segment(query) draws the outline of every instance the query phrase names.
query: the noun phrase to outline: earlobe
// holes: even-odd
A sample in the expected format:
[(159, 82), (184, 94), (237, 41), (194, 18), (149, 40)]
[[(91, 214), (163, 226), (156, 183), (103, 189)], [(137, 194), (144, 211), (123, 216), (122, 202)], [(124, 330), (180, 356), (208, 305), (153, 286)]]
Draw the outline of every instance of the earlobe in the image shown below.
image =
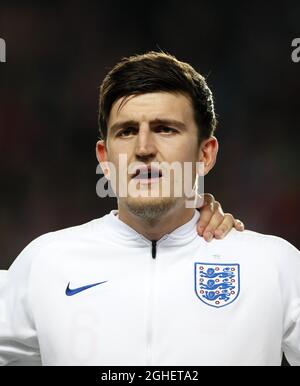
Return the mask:
[(216, 159), (219, 147), (217, 138), (213, 136), (212, 136), (202, 142), (201, 147), (201, 160), (204, 164), (204, 175), (208, 174), (208, 173), (214, 166), (216, 162)]
[(109, 179), (109, 169), (107, 161), (107, 154), (105, 144), (103, 140), (99, 140), (96, 144), (96, 156), (99, 163), (101, 167), (106, 178)]

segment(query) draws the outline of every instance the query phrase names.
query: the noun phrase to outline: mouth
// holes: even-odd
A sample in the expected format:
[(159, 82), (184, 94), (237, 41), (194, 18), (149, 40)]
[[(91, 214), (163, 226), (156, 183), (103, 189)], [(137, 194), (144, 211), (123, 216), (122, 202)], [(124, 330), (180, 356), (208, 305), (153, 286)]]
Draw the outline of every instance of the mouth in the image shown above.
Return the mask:
[(143, 167), (136, 169), (135, 173), (132, 175), (132, 179), (138, 180), (141, 184), (145, 184), (152, 183), (160, 181), (159, 180), (162, 176), (162, 172), (160, 169), (151, 167), (147, 167)]

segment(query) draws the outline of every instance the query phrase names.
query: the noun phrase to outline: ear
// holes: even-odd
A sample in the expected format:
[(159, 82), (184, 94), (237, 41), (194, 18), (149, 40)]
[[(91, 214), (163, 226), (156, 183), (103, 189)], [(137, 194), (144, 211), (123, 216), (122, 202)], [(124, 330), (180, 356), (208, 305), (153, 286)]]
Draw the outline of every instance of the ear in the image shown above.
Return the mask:
[(200, 145), (199, 154), (198, 158), (200, 162), (203, 162), (204, 166), (204, 175), (205, 175), (212, 169), (215, 164), (218, 150), (219, 147), (218, 142), (216, 137), (212, 136), (207, 139), (203, 140)]
[(109, 179), (109, 169), (107, 161), (107, 151), (105, 143), (103, 140), (99, 140), (96, 144), (96, 156), (99, 163), (101, 167), (106, 178)]

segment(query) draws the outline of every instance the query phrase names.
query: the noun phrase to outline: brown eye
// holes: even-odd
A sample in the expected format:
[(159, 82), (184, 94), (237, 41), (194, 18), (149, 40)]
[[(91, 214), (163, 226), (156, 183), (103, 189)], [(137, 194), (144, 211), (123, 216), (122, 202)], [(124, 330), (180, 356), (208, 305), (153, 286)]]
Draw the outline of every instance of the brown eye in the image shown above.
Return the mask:
[(136, 129), (132, 127), (127, 127), (129, 128), (126, 128), (120, 131), (117, 135), (117, 136), (122, 137), (126, 137), (134, 133), (135, 130), (136, 132)]
[(171, 133), (176, 133), (177, 131), (176, 129), (166, 126), (161, 126), (156, 129), (158, 131), (156, 132)]

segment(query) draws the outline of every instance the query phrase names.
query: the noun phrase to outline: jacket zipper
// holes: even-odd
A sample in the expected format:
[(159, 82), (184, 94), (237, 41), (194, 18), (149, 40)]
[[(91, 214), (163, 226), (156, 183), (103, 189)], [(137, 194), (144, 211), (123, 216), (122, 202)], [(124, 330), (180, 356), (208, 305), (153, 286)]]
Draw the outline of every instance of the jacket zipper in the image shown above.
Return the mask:
[(157, 248), (157, 241), (155, 240), (150, 241), (152, 242), (152, 258), (154, 259), (156, 258)]
[(152, 352), (153, 330), (154, 304), (154, 296), (156, 276), (157, 263), (156, 259), (157, 253), (157, 247), (162, 241), (168, 237), (166, 234), (161, 240), (157, 243), (156, 239), (151, 241), (151, 251), (150, 274), (149, 272), (150, 278), (150, 282), (148, 299), (147, 308), (148, 317), (147, 324), (147, 365), (152, 365)]
[(147, 306), (148, 310), (147, 337), (147, 365), (151, 365), (152, 363), (152, 350), (153, 328), (153, 324), (154, 302), (155, 279), (156, 264), (157, 266), (155, 259), (156, 259), (157, 251), (157, 241), (153, 240), (151, 242), (151, 256), (152, 256), (150, 264), (151, 264), (150, 275), (149, 298)]

